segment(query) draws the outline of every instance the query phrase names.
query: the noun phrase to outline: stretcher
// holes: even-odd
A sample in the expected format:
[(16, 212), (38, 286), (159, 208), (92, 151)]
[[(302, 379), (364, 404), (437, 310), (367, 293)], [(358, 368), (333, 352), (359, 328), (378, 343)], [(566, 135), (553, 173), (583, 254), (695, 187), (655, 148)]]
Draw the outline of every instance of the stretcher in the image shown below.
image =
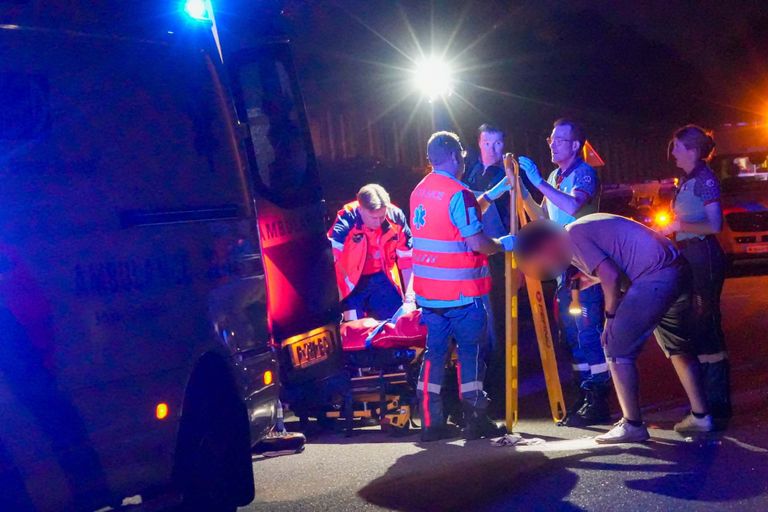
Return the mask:
[(416, 386), (421, 359), (426, 343), (426, 326), (421, 323), (421, 312), (418, 310), (398, 317), (394, 322), (365, 318), (344, 323), (341, 327), (341, 338), (344, 360), (351, 377), (351, 400), (343, 407), (338, 407), (325, 413), (328, 419), (346, 418), (348, 433), (358, 424), (369, 425), (375, 422), (385, 431), (393, 435), (400, 435), (409, 432), (416, 401)]

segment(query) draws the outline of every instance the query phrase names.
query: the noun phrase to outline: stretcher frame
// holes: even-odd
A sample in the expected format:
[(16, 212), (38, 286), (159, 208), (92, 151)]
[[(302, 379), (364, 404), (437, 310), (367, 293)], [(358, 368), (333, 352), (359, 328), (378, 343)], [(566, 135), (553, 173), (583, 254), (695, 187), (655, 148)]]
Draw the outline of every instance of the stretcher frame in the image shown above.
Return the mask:
[[(510, 433), (519, 420), (519, 309), (518, 292), (522, 283), (522, 275), (518, 270), (514, 252), (510, 251), (505, 254), (506, 330), (506, 380), (505, 421)], [(541, 282), (526, 276), (525, 279), (547, 391), (553, 422), (559, 422), (565, 417), (566, 411), (558, 370), (551, 328)], [(521, 188), (522, 184), (519, 178), (519, 164), (511, 153), (507, 153), (504, 158), (504, 171), (513, 188), (510, 194), (510, 234), (517, 235), (518, 226), (525, 226), (529, 221), (524, 208)]]

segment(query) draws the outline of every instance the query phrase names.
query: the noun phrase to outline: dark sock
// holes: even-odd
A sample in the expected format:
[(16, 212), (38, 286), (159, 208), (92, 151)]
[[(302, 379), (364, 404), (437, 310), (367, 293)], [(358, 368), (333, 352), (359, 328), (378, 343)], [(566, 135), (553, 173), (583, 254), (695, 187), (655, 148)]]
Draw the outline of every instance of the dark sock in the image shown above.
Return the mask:
[(639, 427), (643, 426), (643, 421), (631, 420), (627, 418), (624, 418), (626, 422), (627, 423), (635, 427)]
[(706, 417), (709, 414), (707, 413), (697, 413), (692, 411), (692, 415), (696, 418), (698, 419), (702, 419)]

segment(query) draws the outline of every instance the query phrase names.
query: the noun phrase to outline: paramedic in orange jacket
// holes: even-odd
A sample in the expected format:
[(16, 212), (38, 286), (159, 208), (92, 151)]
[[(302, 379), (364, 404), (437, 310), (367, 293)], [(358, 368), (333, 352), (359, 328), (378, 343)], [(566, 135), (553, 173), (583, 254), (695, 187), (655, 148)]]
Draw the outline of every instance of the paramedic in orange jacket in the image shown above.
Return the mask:
[(483, 388), (486, 367), (485, 356), (488, 346), (487, 314), (484, 299), (492, 287), (487, 256), (502, 251), (513, 251), (514, 238), (511, 234), (494, 240), (483, 232), (482, 211), (511, 187), (506, 179), (478, 198), (460, 181), (464, 172), (464, 150), (457, 135), (447, 132), (437, 132), (430, 138), (427, 148), (428, 159), (433, 169), (417, 186), (412, 193), (410, 203), (412, 213), (414, 290), (428, 331), (426, 350), (417, 387), (422, 413), (422, 441), (432, 441), (452, 437), (453, 431), (446, 424), (440, 395), (446, 361), (454, 341), (457, 348), (460, 385), (459, 393), (464, 408), (465, 426), (463, 437), (467, 440), (501, 435), (506, 432), (494, 424), (487, 415), (488, 398)]
[(345, 321), (368, 317), (384, 320), (391, 318), (403, 304), (406, 310), (415, 310), (415, 297), (412, 291), (412, 234), (403, 211), (391, 203), (389, 193), (378, 184), (368, 184), (361, 188), (357, 195), (357, 200), (346, 204), (338, 213), (328, 235), (333, 248), (337, 280)]

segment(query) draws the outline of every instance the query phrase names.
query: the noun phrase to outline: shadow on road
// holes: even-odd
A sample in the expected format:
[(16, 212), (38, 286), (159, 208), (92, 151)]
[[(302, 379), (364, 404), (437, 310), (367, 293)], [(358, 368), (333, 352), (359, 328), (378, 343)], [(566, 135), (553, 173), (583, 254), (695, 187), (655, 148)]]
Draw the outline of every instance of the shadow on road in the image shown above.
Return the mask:
[[(486, 457), (467, 461), (466, 447), (447, 445), (401, 457), (386, 473), (359, 491), (357, 495), (374, 505), (406, 512), (468, 510), (502, 511), (507, 510), (582, 510), (583, 503), (590, 503), (589, 509), (606, 509), (621, 505), (614, 500), (625, 495), (637, 505), (645, 502), (661, 504), (664, 496), (692, 502), (731, 502), (758, 496), (768, 491), (768, 468), (765, 449), (726, 439), (722, 441), (708, 439), (700, 442), (658, 441), (645, 445), (583, 449), (571, 455), (499, 448), (487, 450)], [(575, 494), (577, 505), (568, 501), (581, 478), (587, 480)], [(606, 480), (616, 489), (603, 489)], [(469, 445), (484, 450), (483, 446)]]

